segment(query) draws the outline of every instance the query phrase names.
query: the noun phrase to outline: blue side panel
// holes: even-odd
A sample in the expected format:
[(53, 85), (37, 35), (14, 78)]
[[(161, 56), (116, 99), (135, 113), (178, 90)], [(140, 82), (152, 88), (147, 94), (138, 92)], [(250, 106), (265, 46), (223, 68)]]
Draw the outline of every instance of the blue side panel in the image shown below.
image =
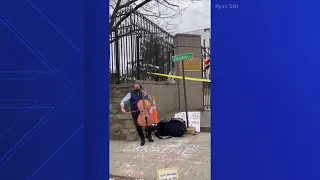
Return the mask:
[(84, 120), (83, 113), (84, 109), (83, 74), (84, 68), (83, 9), (83, 1), (75, 0), (68, 1), (60, 0), (51, 1), (29, 0), (2, 0), (0, 4), (0, 124), (0, 180), (82, 180), (84, 168), (84, 154), (83, 145), (84, 135), (83, 128)]
[[(320, 92), (320, 29), (319, 16), (320, 1), (287, 1), (272, 0), (266, 1), (249, 0), (228, 2), (221, 0), (215, 0), (212, 4), (212, 35), (211, 39), (212, 47), (212, 101), (211, 105), (212, 117), (212, 167), (212, 179), (223, 180), (320, 180), (320, 175)], [(230, 3), (238, 4), (238, 9), (217, 9), (215, 4), (228, 4)]]

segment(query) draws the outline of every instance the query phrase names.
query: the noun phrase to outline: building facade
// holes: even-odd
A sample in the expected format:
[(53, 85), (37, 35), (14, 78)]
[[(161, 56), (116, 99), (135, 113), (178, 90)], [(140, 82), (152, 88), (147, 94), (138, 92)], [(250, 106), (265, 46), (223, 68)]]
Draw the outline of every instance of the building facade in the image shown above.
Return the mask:
[(210, 43), (211, 39), (210, 28), (204, 28), (206, 29), (202, 29), (186, 32), (183, 34), (192, 34), (201, 35), (201, 42), (202, 40), (201, 44), (203, 47), (207, 47), (210, 48)]

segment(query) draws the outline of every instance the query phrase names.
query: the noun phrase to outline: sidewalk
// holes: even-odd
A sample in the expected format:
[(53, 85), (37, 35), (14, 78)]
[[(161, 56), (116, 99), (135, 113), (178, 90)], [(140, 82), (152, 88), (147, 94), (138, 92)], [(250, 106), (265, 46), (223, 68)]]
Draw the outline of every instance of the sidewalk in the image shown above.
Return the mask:
[(156, 170), (158, 169), (174, 167), (178, 167), (180, 172), (180, 180), (210, 180), (210, 133), (199, 133), (196, 135), (185, 135), (179, 138), (174, 138), (163, 140), (154, 137), (155, 142), (151, 143), (147, 141), (145, 146), (141, 146), (139, 141), (134, 142), (120, 141), (110, 141), (110, 174), (115, 175), (138, 178), (149, 180), (156, 180)]

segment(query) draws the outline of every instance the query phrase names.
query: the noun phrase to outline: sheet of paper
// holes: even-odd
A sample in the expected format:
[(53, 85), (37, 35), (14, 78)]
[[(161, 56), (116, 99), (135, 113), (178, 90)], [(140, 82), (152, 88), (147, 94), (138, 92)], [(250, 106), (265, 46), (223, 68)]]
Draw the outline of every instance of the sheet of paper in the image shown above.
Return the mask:
[[(199, 111), (195, 111), (191, 112), (188, 112), (188, 119), (189, 125), (190, 127), (194, 127), (196, 131), (196, 132), (200, 132), (200, 122), (201, 112)], [(175, 113), (174, 118), (180, 118), (184, 120), (185, 122), (186, 120), (186, 112), (178, 112), (180, 113)]]

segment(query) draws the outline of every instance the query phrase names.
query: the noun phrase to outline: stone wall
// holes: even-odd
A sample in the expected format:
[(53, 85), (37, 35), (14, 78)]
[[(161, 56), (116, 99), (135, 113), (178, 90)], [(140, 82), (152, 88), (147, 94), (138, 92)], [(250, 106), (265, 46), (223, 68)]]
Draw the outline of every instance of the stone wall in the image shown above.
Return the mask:
[[(110, 116), (109, 114), (110, 120), (110, 140), (125, 140), (134, 141), (138, 139), (137, 133), (130, 114), (124, 114), (120, 113), (120, 102), (123, 97), (131, 90), (133, 84), (111, 84), (110, 87)], [(178, 92), (178, 84), (171, 84), (167, 82), (137, 81), (142, 84), (147, 92), (152, 96), (156, 96), (156, 102), (158, 117), (160, 118), (164, 116), (169, 113), (177, 111), (179, 107)], [(131, 109), (125, 108), (129, 111)], [(129, 107), (129, 103), (128, 105), (125, 107)]]

